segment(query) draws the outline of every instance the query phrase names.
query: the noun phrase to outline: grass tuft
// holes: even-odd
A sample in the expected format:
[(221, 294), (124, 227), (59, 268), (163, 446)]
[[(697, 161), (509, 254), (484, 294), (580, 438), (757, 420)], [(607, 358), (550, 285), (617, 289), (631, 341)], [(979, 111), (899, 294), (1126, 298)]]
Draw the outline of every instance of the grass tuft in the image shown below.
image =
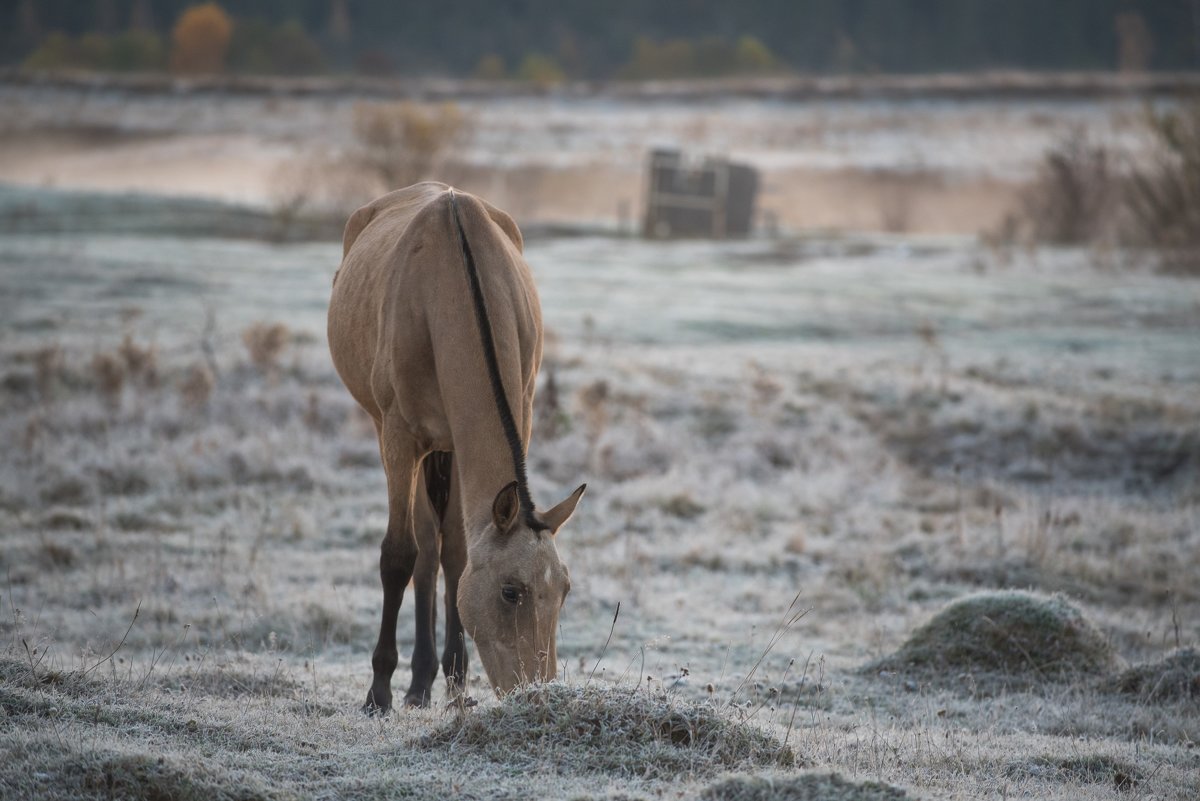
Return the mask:
[(1144, 702), (1165, 702), (1188, 699), (1200, 699), (1200, 650), (1190, 647), (1176, 650), (1160, 661), (1135, 665), (1106, 682), (1106, 688), (1120, 694), (1133, 696)]
[(289, 329), (281, 323), (272, 323), (257, 322), (243, 330), (242, 339), (252, 363), (264, 373), (272, 373), (277, 369), (280, 357), (291, 336)]
[(1065, 757), (1040, 756), (1011, 763), (1004, 769), (1007, 776), (1019, 779), (1047, 779), (1064, 782), (1079, 782), (1087, 784), (1111, 784), (1119, 790), (1128, 790), (1137, 786), (1143, 779), (1142, 773), (1134, 766), (1121, 760), (1101, 755)]
[(535, 762), (551, 763), (564, 772), (594, 773), (661, 778), (748, 767), (791, 767), (798, 761), (792, 749), (754, 725), (737, 721), (713, 705), (599, 686), (575, 686), (553, 683), (520, 688), (504, 697), (497, 706), (461, 715), (423, 739), (424, 747), (474, 750), (492, 761), (511, 765)]
[(769, 775), (729, 776), (707, 787), (700, 795), (701, 801), (900, 801), (909, 797), (904, 790), (883, 783), (871, 781), (861, 782), (850, 781), (837, 774), (811, 774), (773, 776)]
[(913, 633), (897, 652), (871, 665), (870, 670), (891, 670), (924, 674), (935, 683), (949, 671), (1037, 680), (1058, 680), (1106, 674), (1117, 667), (1118, 659), (1106, 639), (1082, 613), (1061, 595), (1049, 597), (1026, 592), (1009, 591), (974, 595), (953, 602)]

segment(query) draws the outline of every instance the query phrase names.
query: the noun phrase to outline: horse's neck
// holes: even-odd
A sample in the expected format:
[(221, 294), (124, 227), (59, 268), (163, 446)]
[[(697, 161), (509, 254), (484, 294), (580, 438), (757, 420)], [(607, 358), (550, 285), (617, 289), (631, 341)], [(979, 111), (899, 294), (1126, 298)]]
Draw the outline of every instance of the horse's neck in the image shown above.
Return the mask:
[[(511, 448), (486, 375), (481, 375), (468, 390), (457, 393), (457, 397), (445, 399), (452, 437), (456, 469), (468, 539), (482, 530), (491, 519), (493, 503), (500, 490), (517, 478)], [(526, 428), (524, 417), (524, 394), (517, 369), (511, 369), (505, 376), (504, 385), (513, 416), (522, 458), (528, 445), (523, 434)]]

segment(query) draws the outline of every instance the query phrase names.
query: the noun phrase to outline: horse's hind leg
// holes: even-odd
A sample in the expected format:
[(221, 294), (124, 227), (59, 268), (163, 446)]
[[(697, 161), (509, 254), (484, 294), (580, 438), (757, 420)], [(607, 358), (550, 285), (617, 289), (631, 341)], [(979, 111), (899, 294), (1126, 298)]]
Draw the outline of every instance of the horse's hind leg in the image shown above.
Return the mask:
[(378, 640), (372, 656), (373, 680), (362, 710), (370, 714), (386, 713), (392, 706), (391, 679), (398, 661), (396, 642), (396, 624), (405, 589), (412, 577), (418, 553), (413, 523), (413, 497), (421, 455), (416, 443), (402, 426), (390, 426), (386, 420), (380, 428), (380, 449), (387, 480), (389, 500), (389, 519), (387, 531), (381, 545), (380, 572), (383, 594), (382, 616)]
[[(415, 639), (412, 661), (412, 680), (405, 697), (405, 705), (423, 707), (430, 703), (432, 687), (438, 668), (436, 652), (436, 594), (440, 544), (439, 515), (432, 503), (427, 488), (428, 466), (420, 472), (414, 500), (414, 518), (418, 549), (413, 578), (414, 589)], [(426, 457), (426, 463), (437, 455), (432, 454)]]

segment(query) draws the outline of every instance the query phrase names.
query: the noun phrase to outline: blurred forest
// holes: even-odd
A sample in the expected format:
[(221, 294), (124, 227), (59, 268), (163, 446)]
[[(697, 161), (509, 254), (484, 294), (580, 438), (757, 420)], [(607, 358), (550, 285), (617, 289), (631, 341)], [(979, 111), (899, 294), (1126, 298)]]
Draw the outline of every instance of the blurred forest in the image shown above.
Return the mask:
[[(128, 70), (223, 71), (262, 74), (344, 73), (469, 76), (531, 80), (704, 77), (781, 72), (828, 73), (901, 73), (1016, 68), (1034, 70), (1184, 70), (1200, 68), (1200, 0), (747, 0), (737, 3), (720, 0), (461, 0), (230, 0), (201, 6), (209, 19), (193, 20), (191, 41), (181, 29), (187, 11), (198, 11), (190, 0), (0, 0), (0, 57), (7, 66)], [(191, 46), (190, 57), (180, 60), (173, 53)]]

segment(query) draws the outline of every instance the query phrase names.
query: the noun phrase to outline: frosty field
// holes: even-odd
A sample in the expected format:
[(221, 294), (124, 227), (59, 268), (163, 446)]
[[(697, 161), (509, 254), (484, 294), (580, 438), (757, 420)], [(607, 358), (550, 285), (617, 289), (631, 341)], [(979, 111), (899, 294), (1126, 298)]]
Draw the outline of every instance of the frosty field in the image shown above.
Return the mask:
[[(472, 661), (473, 709), (399, 710), (381, 720), (360, 715), (379, 605), (377, 548), (386, 520), (385, 486), (370, 425), (337, 381), (324, 346), (324, 307), (341, 246), (126, 234), (4, 235), (0, 242), (0, 797), (431, 798), (826, 798), (925, 798), (1194, 798), (1200, 791), (1200, 686), (1163, 683), (1162, 660), (1200, 638), (1200, 286), (1073, 250), (999, 255), (964, 239), (866, 236), (664, 244), (598, 237), (531, 240), (527, 255), (539, 284), (548, 333), (530, 461), (533, 496), (545, 503), (587, 480), (589, 492), (558, 545), (574, 577), (558, 640), (564, 684), (498, 703)], [(978, 592), (1010, 589), (1062, 594), (1098, 632), (1104, 659), (1062, 671), (1051, 643), (1007, 672), (980, 663), (926, 672), (890, 659), (913, 632), (952, 602)], [(411, 594), (401, 612), (399, 687), (406, 686), (412, 635)], [(1121, 671), (1148, 662), (1145, 683)]]

